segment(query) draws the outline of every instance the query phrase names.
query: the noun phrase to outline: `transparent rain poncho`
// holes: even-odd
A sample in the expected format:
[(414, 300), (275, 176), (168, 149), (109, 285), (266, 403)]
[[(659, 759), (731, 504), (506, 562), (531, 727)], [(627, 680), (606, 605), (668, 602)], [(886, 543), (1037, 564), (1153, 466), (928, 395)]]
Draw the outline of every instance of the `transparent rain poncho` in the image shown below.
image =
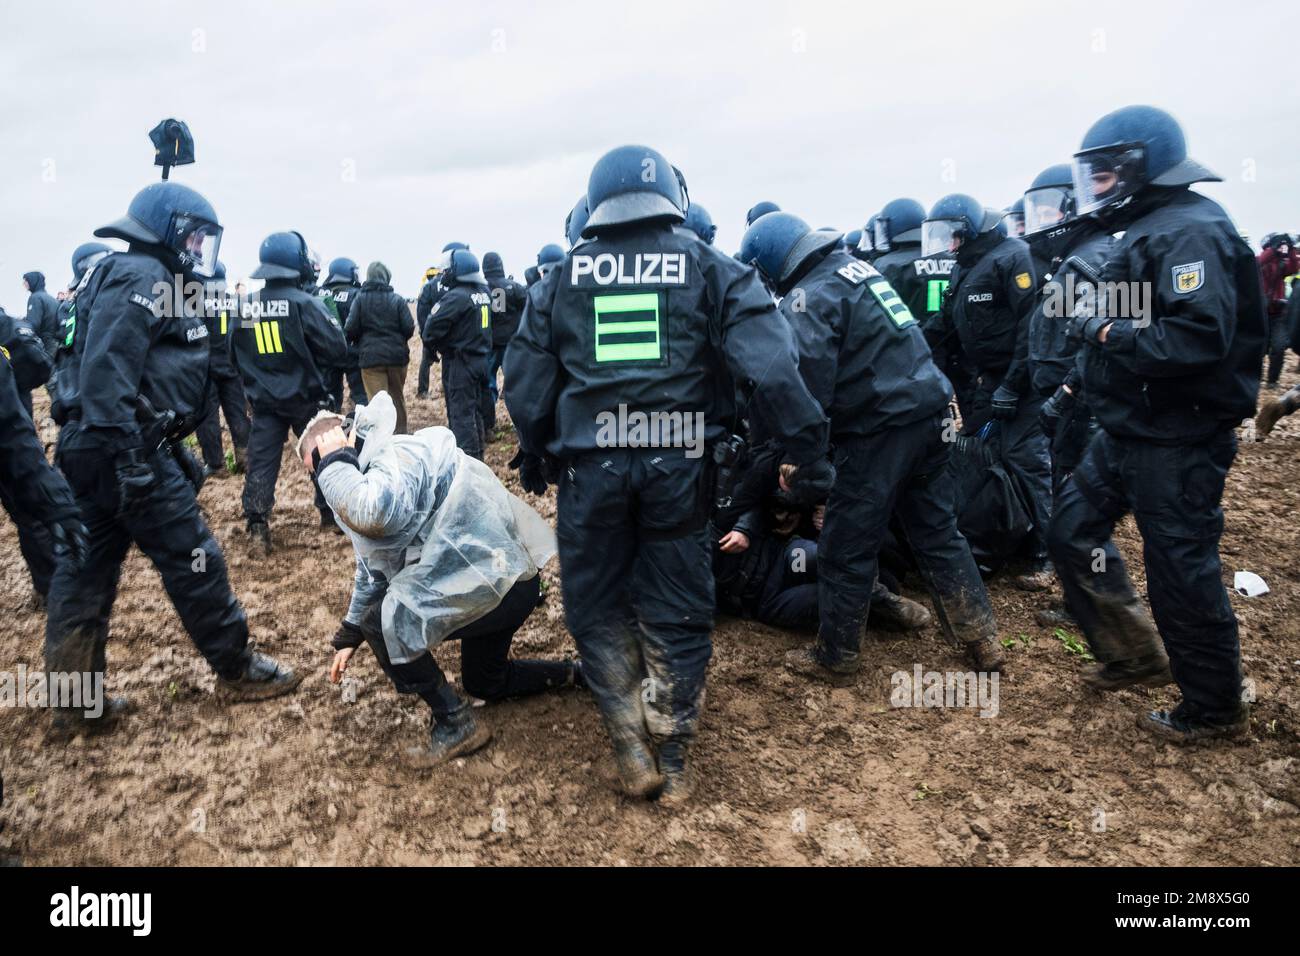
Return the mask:
[(509, 492), (485, 464), (460, 452), (450, 431), (443, 427), (425, 428), (410, 436), (395, 436), (396, 410), (389, 395), (381, 391), (356, 411), (356, 433), (363, 441), (360, 456), (361, 472), (348, 465), (332, 466), (319, 474), (321, 491), (353, 544), (358, 561), (348, 621), (359, 624), (364, 610), (382, 595), (382, 631), (389, 655), (397, 664), (412, 661), (456, 631), (493, 611), (516, 582), (533, 577), (556, 553), (556, 537), (549, 524), (528, 505)]

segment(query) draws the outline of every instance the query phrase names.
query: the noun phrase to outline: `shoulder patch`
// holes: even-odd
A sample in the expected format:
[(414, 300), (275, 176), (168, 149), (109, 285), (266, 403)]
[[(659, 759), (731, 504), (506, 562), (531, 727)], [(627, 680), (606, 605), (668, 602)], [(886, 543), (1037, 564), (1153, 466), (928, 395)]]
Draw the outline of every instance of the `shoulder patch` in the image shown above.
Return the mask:
[(1202, 287), (1204, 280), (1204, 260), (1180, 265), (1172, 266), (1172, 278), (1175, 291), (1180, 294), (1187, 294), (1195, 291)]
[(1016, 286), (1022, 290), (1029, 290), (1032, 284), (1032, 278), (1028, 272), (1023, 272), (1016, 275), (1014, 279)]

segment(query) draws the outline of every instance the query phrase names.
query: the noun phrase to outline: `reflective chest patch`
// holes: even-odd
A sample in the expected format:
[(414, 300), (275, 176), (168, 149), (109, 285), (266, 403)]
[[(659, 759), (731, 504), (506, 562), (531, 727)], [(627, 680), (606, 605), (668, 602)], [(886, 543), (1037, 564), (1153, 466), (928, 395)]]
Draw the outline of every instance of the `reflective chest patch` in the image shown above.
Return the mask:
[(579, 254), (571, 256), (571, 285), (578, 286), (582, 277), (589, 277), (601, 286), (650, 284), (673, 285), (684, 285), (687, 281), (686, 254), (682, 253), (643, 252), (632, 254), (619, 254), (603, 253), (595, 256)]

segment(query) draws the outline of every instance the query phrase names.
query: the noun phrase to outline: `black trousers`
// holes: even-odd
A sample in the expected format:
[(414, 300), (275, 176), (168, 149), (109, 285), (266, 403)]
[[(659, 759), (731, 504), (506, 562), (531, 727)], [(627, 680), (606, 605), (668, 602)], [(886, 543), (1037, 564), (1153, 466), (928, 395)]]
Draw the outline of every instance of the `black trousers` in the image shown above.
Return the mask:
[[(216, 672), (229, 677), (238, 671), (238, 660), (249, 638), (245, 613), (232, 592), (222, 550), (200, 515), (193, 488), (167, 450), (156, 452), (147, 460), (157, 479), (149, 498), (126, 511), (120, 510), (118, 485), (111, 460), (96, 452), (60, 450), (56, 459), (75, 495), (89, 538), (89, 554), (79, 571), (66, 562), (58, 563), (50, 587), (46, 633), (45, 658), (48, 671), (103, 672), (106, 668), (106, 644), (122, 563), (133, 542), (151, 560), (191, 640)], [(67, 439), (71, 425), (66, 427), (60, 439)]]
[(210, 375), (208, 387), (208, 414), (197, 426), (196, 435), (205, 465), (214, 470), (225, 466), (221, 435), (220, 418), (224, 414), (233, 445), (238, 448), (245, 448), (249, 440), (250, 425), (242, 380), (238, 377), (218, 377)]
[(1226, 477), (1236, 453), (1236, 435), (1230, 430), (1205, 443), (1177, 446), (1159, 445), (1097, 433), (1062, 492), (1048, 539), (1069, 609), (1081, 626), (1097, 659), (1105, 663), (1144, 657), (1158, 649), (1132, 611), (1140, 605), (1112, 535), (1116, 523), (1131, 510), (1142, 538), (1149, 602), (1173, 675), (1183, 693), (1182, 711), (1195, 718), (1227, 722), (1240, 711), (1241, 676), (1238, 625), (1223, 583), (1218, 546), (1224, 523), (1220, 504)]
[(7, 488), (0, 484), (0, 503), (13, 521), (17, 531), (20, 550), (31, 576), (34, 590), (42, 596), (48, 595), (55, 564), (53, 549), (53, 541), (47, 528), (24, 512), (16, 508), (14, 500)]
[(1270, 314), (1268, 319), (1269, 333), (1267, 383), (1278, 384), (1283, 368), (1286, 351), (1290, 343), (1291, 331), (1287, 318), (1287, 310), (1281, 309), (1275, 314)]
[[(315, 411), (301, 411), (291, 412), (289, 417), (254, 409), (248, 444), (245, 481), (242, 499), (244, 514), (249, 523), (267, 523), (274, 507), (276, 483), (278, 479), (285, 442), (291, 432), (295, 437), (300, 435)], [(313, 476), (312, 480), (315, 487), (314, 503), (323, 515), (329, 508)]]
[(836, 480), (829, 498), (818, 554), (820, 628), (815, 654), (827, 666), (857, 661), (879, 565), (878, 556), (893, 517), (911, 549), (946, 636), (957, 645), (995, 637), (995, 624), (988, 596), (968, 544), (957, 528), (951, 475), (948, 469), (949, 448), (944, 438), (946, 411), (928, 419), (863, 437), (837, 441), (835, 450)]
[(710, 471), (704, 459), (689, 459), (681, 449), (609, 449), (574, 459), (559, 486), (557, 531), (566, 620), (584, 664), (584, 676), (599, 705), (607, 731), (616, 743), (653, 737), (660, 743), (660, 769), (677, 769), (684, 764), (683, 747), (693, 739), (698, 724), (708, 662), (712, 653), (714, 582), (704, 508)]
[(487, 391), (485, 368), (458, 355), (444, 354), (442, 358), (442, 383), (449, 428), (455, 436), (458, 447), (472, 457), (482, 460), (486, 443), (484, 414)]
[(429, 388), (431, 368), (434, 360), (434, 350), (424, 343), (421, 350), (421, 357), (417, 380), (417, 394), (422, 395), (427, 394)]
[[(513, 660), (508, 657), (513, 636), (540, 602), (540, 575), (516, 583), (492, 612), (450, 635), (447, 640), (461, 643), (462, 686), (469, 695), (488, 701), (533, 695), (568, 682), (572, 666), (564, 661)], [(381, 620), (381, 602), (376, 602), (367, 612), (361, 624), (362, 633), (384, 671), (399, 693), (416, 693), (428, 703), (436, 715), (460, 705), (459, 698), (447, 692), (445, 675), (431, 654), (427, 653), (414, 661), (396, 664), (391, 661), (382, 635)]]

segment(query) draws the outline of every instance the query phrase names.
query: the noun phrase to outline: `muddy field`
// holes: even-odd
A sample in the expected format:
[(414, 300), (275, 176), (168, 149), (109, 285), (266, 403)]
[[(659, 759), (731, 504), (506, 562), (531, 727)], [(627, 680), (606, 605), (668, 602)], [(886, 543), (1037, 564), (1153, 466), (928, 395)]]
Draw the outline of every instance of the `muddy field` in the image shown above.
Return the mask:
[[(673, 812), (618, 796), (605, 740), (590, 696), (574, 690), (480, 710), (497, 735), (488, 749), (431, 774), (406, 770), (395, 756), (426, 734), (427, 710), (416, 699), (399, 699), (365, 650), (354, 661), (355, 703), (326, 681), (331, 636), (347, 604), (353, 561), (345, 539), (319, 533), (309, 484), (287, 448), (273, 524), (278, 552), (264, 563), (249, 555), (239, 505), (242, 477), (210, 480), (200, 496), (259, 645), (309, 674), (294, 697), (226, 708), (212, 700), (213, 677), (189, 643), (152, 567), (133, 550), (113, 617), (108, 688), (132, 698), (136, 709), (112, 737), (59, 745), (45, 740), (46, 713), (0, 709), (0, 759), (6, 790), (0, 817), (0, 860), (25, 864), (1156, 864), (1300, 864), (1300, 708), (1296, 570), (1300, 421), (1290, 420), (1266, 444), (1243, 444), (1225, 496), (1224, 574), (1253, 569), (1273, 587), (1263, 599), (1232, 598), (1240, 618), (1245, 671), (1257, 693), (1252, 736), (1244, 743), (1188, 750), (1154, 742), (1133, 725), (1138, 712), (1173, 700), (1173, 688), (1100, 697), (1083, 688), (1076, 641), (1034, 624), (1033, 612), (1050, 601), (994, 581), (991, 589), (1009, 659), (997, 716), (983, 719), (975, 710), (890, 708), (891, 672), (966, 669), (933, 627), (914, 636), (871, 635), (857, 685), (844, 689), (811, 686), (785, 673), (781, 657), (803, 637), (735, 620), (720, 620), (697, 759), (702, 779), (692, 806)], [(40, 669), (44, 615), (27, 609), (30, 586), (10, 522), (0, 528), (0, 604), (11, 625), (0, 638), (0, 670)], [(517, 636), (515, 653), (558, 658), (575, 653), (563, 623), (554, 562), (544, 571), (550, 598)], [(446, 423), (440, 399), (414, 401), (414, 362), (407, 394), (413, 428)], [(506, 429), (491, 443), (489, 462), (520, 493), (505, 465), (515, 449)], [(1140, 541), (1126, 524), (1120, 544), (1141, 587)], [(437, 653), (450, 675), (459, 669), (455, 645)], [(532, 504), (553, 519), (554, 491)]]

